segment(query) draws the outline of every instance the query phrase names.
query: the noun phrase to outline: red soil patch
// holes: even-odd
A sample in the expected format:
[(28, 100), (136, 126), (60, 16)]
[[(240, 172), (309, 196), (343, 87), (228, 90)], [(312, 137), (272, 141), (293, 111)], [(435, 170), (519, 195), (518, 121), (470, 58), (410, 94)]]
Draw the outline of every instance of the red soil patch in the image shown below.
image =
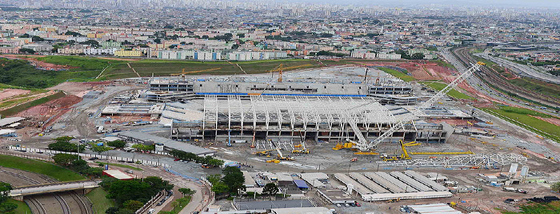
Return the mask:
[(26, 94), (29, 93), (29, 90), (15, 89), (2, 89), (4, 90), (0, 90), (0, 101), (5, 99), (20, 95)]
[(67, 96), (54, 100), (48, 102), (37, 106), (32, 107), (26, 110), (15, 115), (21, 117), (31, 118), (36, 121), (47, 122), (43, 127), (47, 127), (55, 121), (61, 116), (70, 110), (73, 105), (80, 102), (82, 98), (72, 95), (67, 95)]

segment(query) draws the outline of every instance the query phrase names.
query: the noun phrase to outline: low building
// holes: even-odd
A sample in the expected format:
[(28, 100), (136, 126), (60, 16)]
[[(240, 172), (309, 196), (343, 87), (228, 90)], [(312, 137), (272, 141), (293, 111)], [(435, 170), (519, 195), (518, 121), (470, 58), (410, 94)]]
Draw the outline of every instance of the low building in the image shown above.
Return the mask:
[(134, 179), (133, 177), (119, 170), (104, 170), (102, 174), (107, 176), (121, 180), (130, 180)]
[(181, 151), (193, 153), (199, 156), (214, 156), (216, 153), (216, 151), (196, 146), (187, 143), (175, 141), (170, 139), (157, 136), (140, 132), (126, 131), (117, 134), (117, 138), (118, 137), (127, 142), (136, 143), (140, 143), (146, 145), (152, 145), (158, 143), (163, 144), (165, 150), (170, 151), (175, 149)]
[(120, 57), (139, 57), (144, 56), (144, 53), (140, 50), (116, 50), (115, 52), (114, 50), (114, 55)]
[(463, 213), (453, 208), (446, 204), (442, 203), (438, 203), (436, 204), (415, 205), (406, 205), (402, 207), (403, 211), (408, 213), (427, 214), (437, 213), (440, 214), (461, 214)]

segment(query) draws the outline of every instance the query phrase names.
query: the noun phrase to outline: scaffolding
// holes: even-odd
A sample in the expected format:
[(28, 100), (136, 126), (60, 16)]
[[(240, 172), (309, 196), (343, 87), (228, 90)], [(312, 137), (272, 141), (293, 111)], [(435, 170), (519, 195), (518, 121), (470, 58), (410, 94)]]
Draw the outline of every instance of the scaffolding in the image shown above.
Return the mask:
[(380, 166), (389, 167), (441, 167), (447, 168), (460, 167), (470, 167), (489, 168), (487, 169), (495, 168), (499, 168), (503, 166), (509, 165), (513, 163), (525, 163), (527, 160), (527, 158), (521, 155), (511, 153), (507, 154), (479, 154), (464, 156), (445, 157), (439, 158), (429, 158), (408, 160), (404, 160), (389, 162), (379, 161), (376, 163)]

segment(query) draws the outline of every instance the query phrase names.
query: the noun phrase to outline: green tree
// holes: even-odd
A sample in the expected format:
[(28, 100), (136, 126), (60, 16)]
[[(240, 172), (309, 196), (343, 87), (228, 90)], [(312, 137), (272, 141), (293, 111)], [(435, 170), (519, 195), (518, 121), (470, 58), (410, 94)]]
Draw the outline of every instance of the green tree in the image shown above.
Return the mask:
[(26, 48), (23, 48), (19, 49), (19, 52), (23, 54), (35, 54), (35, 51), (32, 49)]
[(65, 166), (69, 166), (75, 161), (79, 159), (80, 159), (80, 157), (75, 155), (59, 153), (60, 154), (57, 154), (52, 157), (55, 163), (59, 165)]
[(213, 185), (218, 184), (216, 183), (220, 182), (221, 178), (221, 175), (219, 174), (215, 174), (207, 176), (207, 180)]
[(53, 139), (57, 142), (64, 142), (68, 143), (73, 139), (74, 139), (73, 137), (69, 136), (64, 136), (60, 137)]
[(115, 140), (117, 141), (108, 142), (107, 145), (110, 146), (117, 148), (124, 148), (126, 146), (126, 142), (121, 140)]
[(0, 204), (0, 213), (9, 213), (14, 210), (17, 209), (18, 205), (13, 203), (7, 202)]
[(217, 194), (220, 194), (227, 193), (229, 188), (228, 187), (226, 184), (220, 181), (220, 182), (217, 183), (212, 186), (211, 190)]
[(277, 193), (278, 193), (279, 190), (276, 184), (274, 183), (267, 183), (264, 187), (262, 191), (264, 193), (262, 194), (275, 195)]
[(235, 167), (226, 167), (222, 172), (225, 176), (220, 180), (228, 186), (228, 189), (231, 194), (237, 194), (239, 190), (244, 188), (244, 185), (245, 179), (242, 172), (241, 172), (239, 168)]
[(155, 146), (153, 145), (146, 145), (140, 144), (136, 144), (131, 147), (133, 148), (140, 151), (151, 151), (155, 150)]
[(103, 145), (100, 146), (94, 143), (92, 144), (91, 145), (91, 149), (92, 151), (97, 153), (100, 154), (107, 151), (111, 150), (111, 148)]
[(410, 58), (413, 59), (424, 59), (425, 55), (422, 53), (415, 53), (413, 54), (412, 54)]
[(123, 206), (127, 209), (135, 211), (141, 208), (145, 204), (139, 201), (133, 200), (128, 200), (123, 203)]
[(177, 190), (183, 194), (183, 198), (186, 195), (194, 195), (192, 194), (196, 193), (196, 191), (189, 188), (181, 188)]
[(215, 167), (218, 167), (223, 165), (224, 163), (224, 161), (222, 160), (212, 158), (212, 159), (209, 160), (207, 164), (211, 165)]
[(552, 186), (551, 184), (551, 189), (555, 192), (560, 192), (560, 182), (558, 182), (554, 183)]
[(9, 183), (1, 182), (0, 183), (0, 204), (6, 201), (9, 197), (8, 195), (10, 191), (11, 190), (13, 189), (11, 185)]

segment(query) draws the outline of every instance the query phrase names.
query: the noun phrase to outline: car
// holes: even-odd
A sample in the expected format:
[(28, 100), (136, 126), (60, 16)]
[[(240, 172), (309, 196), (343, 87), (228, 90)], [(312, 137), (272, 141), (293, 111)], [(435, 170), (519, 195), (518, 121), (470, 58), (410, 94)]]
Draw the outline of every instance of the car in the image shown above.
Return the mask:
[(345, 204), (344, 203), (345, 207), (350, 207), (350, 204), (346, 203)]
[(361, 207), (361, 204), (357, 202), (355, 203), (357, 207)]
[(350, 203), (351, 208), (352, 207), (356, 207), (356, 204), (354, 203)]
[(337, 207), (341, 207), (343, 205), (339, 204), (336, 204)]

